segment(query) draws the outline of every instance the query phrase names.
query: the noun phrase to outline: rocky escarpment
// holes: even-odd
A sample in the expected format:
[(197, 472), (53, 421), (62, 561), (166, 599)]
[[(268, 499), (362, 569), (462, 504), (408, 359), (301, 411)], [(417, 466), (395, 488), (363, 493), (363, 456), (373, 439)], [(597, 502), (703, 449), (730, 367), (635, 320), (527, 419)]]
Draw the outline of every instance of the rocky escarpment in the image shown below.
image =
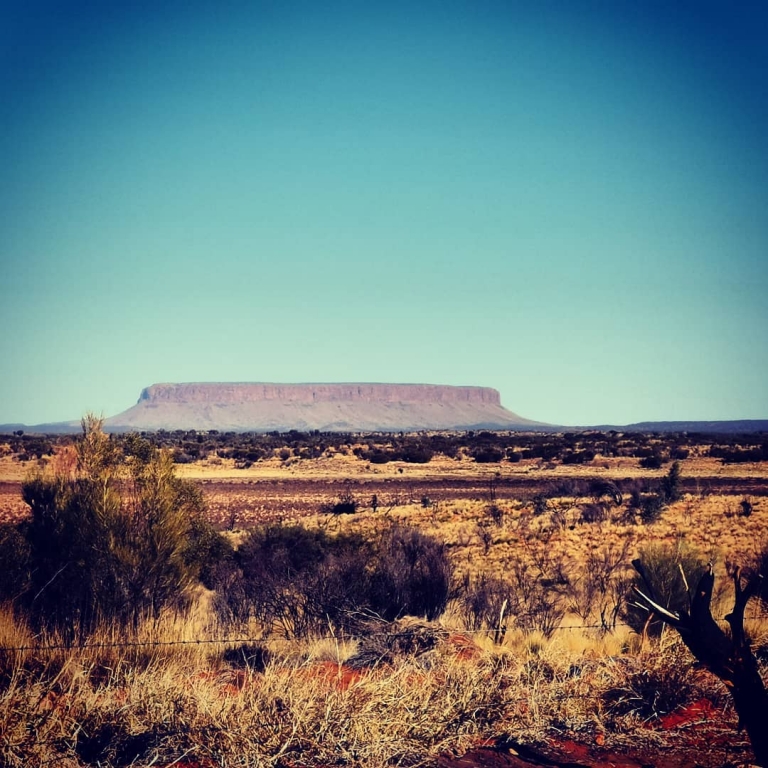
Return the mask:
[(389, 431), (439, 429), (517, 429), (535, 428), (537, 423), (522, 418), (501, 406), (499, 393), (492, 388), (412, 384), (285, 384), (263, 383), (167, 383), (153, 385), (143, 390), (135, 406), (107, 420), (107, 426), (113, 429), (136, 429), (141, 430), (178, 429), (250, 431), (285, 431), (290, 429), (332, 431)]

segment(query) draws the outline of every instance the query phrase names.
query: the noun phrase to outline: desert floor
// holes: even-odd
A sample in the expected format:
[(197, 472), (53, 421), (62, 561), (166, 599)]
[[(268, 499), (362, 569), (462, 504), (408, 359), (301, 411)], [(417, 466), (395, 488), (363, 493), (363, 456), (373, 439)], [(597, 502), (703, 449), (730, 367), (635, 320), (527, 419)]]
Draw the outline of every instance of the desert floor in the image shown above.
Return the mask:
[[(627, 511), (630, 491), (652, 492), (668, 472), (669, 464), (658, 470), (640, 469), (638, 459), (599, 457), (587, 465), (569, 466), (537, 460), (479, 464), (465, 456), (459, 460), (438, 456), (425, 465), (395, 461), (375, 466), (350, 453), (310, 459), (267, 459), (240, 470), (232, 460), (215, 457), (177, 466), (178, 475), (200, 485), (211, 521), (236, 541), (248, 529), (264, 523), (277, 522), (368, 534), (393, 523), (409, 524), (447, 543), (458, 577), (474, 578), (483, 573), (506, 573), (517, 561), (544, 558), (578, 569), (596, 552), (623, 552), (627, 562), (651, 543), (685, 542), (714, 564), (720, 582), (727, 587), (730, 565), (746, 562), (768, 542), (768, 462), (729, 465), (702, 455), (681, 460), (681, 494), (652, 522), (644, 522)], [(474, 747), (459, 754), (446, 753), (429, 764), (450, 768), (477, 766), (594, 765), (675, 767), (748, 765), (751, 753), (745, 735), (737, 730), (734, 712), (720, 683), (705, 673), (694, 671), (696, 697), (672, 713), (636, 720), (630, 733), (603, 731), (604, 712), (594, 713), (595, 728), (582, 725), (576, 735), (556, 718), (541, 716), (547, 724), (526, 742), (495, 733), (474, 740)], [(614, 644), (579, 633), (579, 639), (564, 639), (568, 631), (554, 633), (555, 645), (542, 644), (534, 663), (542, 664), (548, 652), (565, 654), (572, 668), (574, 658), (601, 659), (600, 675), (613, 665), (630, 665), (626, 651), (638, 652), (638, 640), (625, 633)], [(0, 520), (19, 521), (28, 513), (21, 494), (23, 479), (46, 469), (44, 461), (19, 461), (7, 455), (0, 458)], [(768, 625), (763, 610), (753, 600), (748, 613), (757, 647), (768, 649)], [(622, 491), (621, 503), (594, 499), (590, 487), (595, 479), (612, 480)], [(482, 653), (499, 654), (499, 649), (478, 641), (470, 653), (480, 655), (484, 671), (495, 666)], [(599, 501), (604, 511), (599, 522), (585, 522), (584, 510)], [(340, 515), (329, 512), (339, 500), (353, 501), (356, 513)], [(722, 615), (727, 612), (730, 596), (726, 587), (720, 595)], [(579, 620), (571, 615), (564, 619), (562, 629), (578, 628)], [(214, 762), (178, 761), (177, 765), (219, 765)], [(560, 668), (552, 661), (553, 675), (561, 675)], [(343, 659), (337, 655), (338, 671), (342, 675)], [(287, 757), (276, 765), (295, 765)], [(443, 622), (449, 626), (457, 617), (447, 616)], [(559, 684), (570, 685), (565, 671)], [(592, 715), (580, 713), (584, 724)]]

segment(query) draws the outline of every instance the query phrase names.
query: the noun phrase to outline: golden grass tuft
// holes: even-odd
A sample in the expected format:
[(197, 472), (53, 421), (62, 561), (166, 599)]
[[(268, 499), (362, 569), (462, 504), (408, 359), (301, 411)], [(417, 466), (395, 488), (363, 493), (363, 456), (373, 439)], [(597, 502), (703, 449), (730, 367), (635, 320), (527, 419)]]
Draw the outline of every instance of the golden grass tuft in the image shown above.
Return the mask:
[[(642, 744), (661, 737), (646, 727), (647, 722), (687, 702), (707, 697), (721, 709), (725, 723), (734, 724), (725, 691), (714, 679), (695, 670), (686, 651), (671, 633), (649, 648), (627, 652), (632, 640), (625, 632), (603, 635), (574, 628), (547, 638), (537, 633), (508, 632), (503, 643), (495, 644), (485, 635), (468, 636), (461, 642), (443, 631), (443, 640), (426, 652), (399, 655), (368, 668), (349, 668), (343, 663), (355, 654), (357, 643), (343, 638), (321, 638), (293, 644), (292, 654), (274, 653), (263, 670), (224, 661), (222, 645), (70, 650), (6, 655), (0, 692), (0, 764), (15, 768), (48, 761), (58, 765), (163, 765), (184, 757), (230, 766), (346, 764), (376, 768), (407, 761), (411, 765), (447, 752), (460, 753), (485, 740), (511, 734), (524, 741), (542, 740), (551, 729), (579, 734), (600, 734), (619, 741), (631, 735)], [(141, 636), (184, 639), (188, 634), (174, 618), (165, 626), (139, 629)], [(0, 625), (3, 638), (26, 640), (30, 635), (5, 612)], [(107, 628), (98, 636), (112, 638)]]

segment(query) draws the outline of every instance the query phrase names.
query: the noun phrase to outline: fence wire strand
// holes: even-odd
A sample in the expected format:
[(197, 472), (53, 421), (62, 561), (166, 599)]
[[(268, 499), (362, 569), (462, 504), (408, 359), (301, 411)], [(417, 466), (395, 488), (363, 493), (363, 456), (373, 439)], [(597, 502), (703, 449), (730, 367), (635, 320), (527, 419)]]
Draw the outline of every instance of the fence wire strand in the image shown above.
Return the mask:
[[(201, 638), (178, 640), (160, 640), (78, 643), (54, 643), (39, 645), (0, 646), (0, 652), (48, 652), (61, 650), (78, 651), (126, 648), (139, 648), (166, 647), (191, 645), (244, 644), (264, 642), (266, 637), (237, 636), (237, 637)], [(469, 636), (484, 635), (503, 635), (512, 628), (485, 628), (472, 630), (438, 625), (434, 628), (449, 633)], [(603, 624), (579, 624), (556, 627), (552, 632), (589, 629), (599, 629), (611, 634), (618, 626), (631, 628), (629, 624), (619, 622), (607, 629)], [(313, 634), (307, 637), (313, 641), (332, 640), (350, 640), (359, 638), (362, 634)], [(386, 634), (386, 632), (374, 631), (367, 635)]]

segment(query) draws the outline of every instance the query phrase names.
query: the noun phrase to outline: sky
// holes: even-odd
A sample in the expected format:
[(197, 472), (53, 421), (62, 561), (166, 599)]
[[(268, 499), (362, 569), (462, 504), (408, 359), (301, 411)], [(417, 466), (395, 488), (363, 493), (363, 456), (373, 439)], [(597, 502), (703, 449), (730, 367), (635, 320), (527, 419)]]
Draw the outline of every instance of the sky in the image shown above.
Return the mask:
[(0, 14), (0, 422), (33, 424), (80, 418), (87, 410), (111, 416), (135, 404), (142, 388), (156, 382), (214, 381), (431, 383), (495, 387), (506, 407), (527, 418), (564, 425), (625, 424), (643, 420), (768, 419), (768, 4), (760, 2), (651, 1), (412, 2), (96, 2), (6, 2)]

